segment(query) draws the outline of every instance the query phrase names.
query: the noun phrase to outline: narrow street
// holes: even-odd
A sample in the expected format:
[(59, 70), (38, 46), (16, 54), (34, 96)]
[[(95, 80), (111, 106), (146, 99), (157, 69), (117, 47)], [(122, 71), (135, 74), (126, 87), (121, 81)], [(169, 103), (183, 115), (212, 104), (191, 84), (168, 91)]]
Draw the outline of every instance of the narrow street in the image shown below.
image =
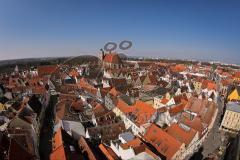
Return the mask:
[(57, 96), (55, 95), (51, 95), (50, 98), (50, 100), (47, 108), (45, 112), (45, 117), (43, 126), (41, 130), (40, 139), (39, 148), (40, 158), (43, 160), (48, 160), (52, 149), (52, 142), (51, 142), (53, 135), (54, 120), (55, 116), (54, 114), (55, 106), (57, 102)]
[(214, 123), (213, 127), (210, 132), (208, 136), (204, 142), (203, 145), (203, 151), (202, 153), (204, 157), (206, 157), (211, 153), (212, 153), (221, 146), (221, 142), (222, 136), (221, 132), (219, 130), (220, 123), (221, 119), (221, 115), (223, 107), (223, 103), (220, 99), (219, 97), (217, 102), (218, 108), (218, 114)]
[[(208, 156), (209, 154), (216, 153), (216, 149), (217, 150), (223, 145), (223, 141), (225, 137), (224, 138), (224, 133), (221, 131), (219, 129), (221, 122), (221, 117), (223, 113), (224, 103), (224, 102), (223, 98), (219, 95), (218, 94), (217, 105), (218, 109), (218, 113), (216, 119), (212, 128), (208, 136), (204, 142), (203, 145), (203, 151), (202, 153), (204, 158)], [(219, 88), (219, 79), (216, 80), (217, 86), (218, 90)], [(219, 89), (218, 92), (219, 94)]]

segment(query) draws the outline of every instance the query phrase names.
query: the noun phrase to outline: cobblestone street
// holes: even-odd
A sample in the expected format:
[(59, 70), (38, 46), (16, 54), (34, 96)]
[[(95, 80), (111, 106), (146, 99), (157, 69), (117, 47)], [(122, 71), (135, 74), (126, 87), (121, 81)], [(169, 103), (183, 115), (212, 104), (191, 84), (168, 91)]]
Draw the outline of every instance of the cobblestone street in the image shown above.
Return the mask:
[(221, 116), (223, 108), (223, 103), (219, 98), (218, 100), (218, 114), (214, 123), (213, 127), (205, 141), (204, 140), (203, 147), (203, 151), (202, 153), (204, 157), (206, 157), (210, 154), (215, 152), (221, 145), (222, 138), (224, 137), (223, 133), (219, 131), (220, 122), (221, 120)]

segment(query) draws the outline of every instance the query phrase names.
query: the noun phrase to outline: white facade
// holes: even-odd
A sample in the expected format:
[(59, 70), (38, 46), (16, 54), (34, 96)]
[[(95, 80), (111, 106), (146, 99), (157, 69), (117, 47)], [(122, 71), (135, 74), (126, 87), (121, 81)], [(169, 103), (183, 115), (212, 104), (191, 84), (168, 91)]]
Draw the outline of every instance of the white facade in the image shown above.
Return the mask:
[[(120, 111), (116, 106), (113, 110), (114, 113), (122, 119), (125, 125), (126, 129), (132, 128), (131, 129), (134, 135), (139, 135), (139, 133), (143, 135), (146, 133), (146, 127), (144, 125), (138, 126), (133, 122), (121, 111)], [(155, 116), (151, 117), (154, 119)]]
[(159, 108), (161, 108), (167, 105), (161, 103), (162, 96), (161, 98), (157, 97), (154, 97), (154, 103), (153, 101), (154, 105), (153, 103), (153, 108), (158, 109)]

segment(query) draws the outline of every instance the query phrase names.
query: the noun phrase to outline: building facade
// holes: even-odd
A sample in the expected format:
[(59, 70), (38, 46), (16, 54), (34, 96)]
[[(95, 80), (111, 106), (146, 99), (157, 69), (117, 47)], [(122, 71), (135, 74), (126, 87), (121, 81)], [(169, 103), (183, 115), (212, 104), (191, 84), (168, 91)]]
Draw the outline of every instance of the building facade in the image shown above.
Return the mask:
[(226, 111), (223, 118), (220, 128), (222, 130), (232, 133), (239, 133), (240, 129), (240, 104), (236, 102), (228, 102), (226, 105)]

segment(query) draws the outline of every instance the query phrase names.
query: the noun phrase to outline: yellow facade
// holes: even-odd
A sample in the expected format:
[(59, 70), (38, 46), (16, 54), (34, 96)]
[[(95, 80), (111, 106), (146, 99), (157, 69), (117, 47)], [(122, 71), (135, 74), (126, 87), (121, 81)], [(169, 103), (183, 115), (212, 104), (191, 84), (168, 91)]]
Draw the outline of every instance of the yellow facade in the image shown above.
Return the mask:
[(193, 82), (193, 84), (194, 88), (197, 93), (200, 93), (202, 88), (202, 83), (197, 81)]
[(228, 99), (229, 101), (236, 100), (240, 100), (240, 96), (237, 90), (238, 89), (236, 89), (232, 91), (230, 95), (229, 93)]
[(143, 81), (143, 85), (147, 85), (152, 83), (151, 82), (149, 76), (146, 76), (145, 80)]
[(223, 130), (231, 132), (234, 132), (232, 133), (236, 132), (236, 133), (240, 131), (240, 113), (231, 111), (230, 110), (226, 110), (225, 115), (224, 113), (224, 117), (222, 121), (220, 129), (221, 128)]
[(5, 104), (0, 103), (0, 111), (2, 111), (6, 109), (4, 105)]

